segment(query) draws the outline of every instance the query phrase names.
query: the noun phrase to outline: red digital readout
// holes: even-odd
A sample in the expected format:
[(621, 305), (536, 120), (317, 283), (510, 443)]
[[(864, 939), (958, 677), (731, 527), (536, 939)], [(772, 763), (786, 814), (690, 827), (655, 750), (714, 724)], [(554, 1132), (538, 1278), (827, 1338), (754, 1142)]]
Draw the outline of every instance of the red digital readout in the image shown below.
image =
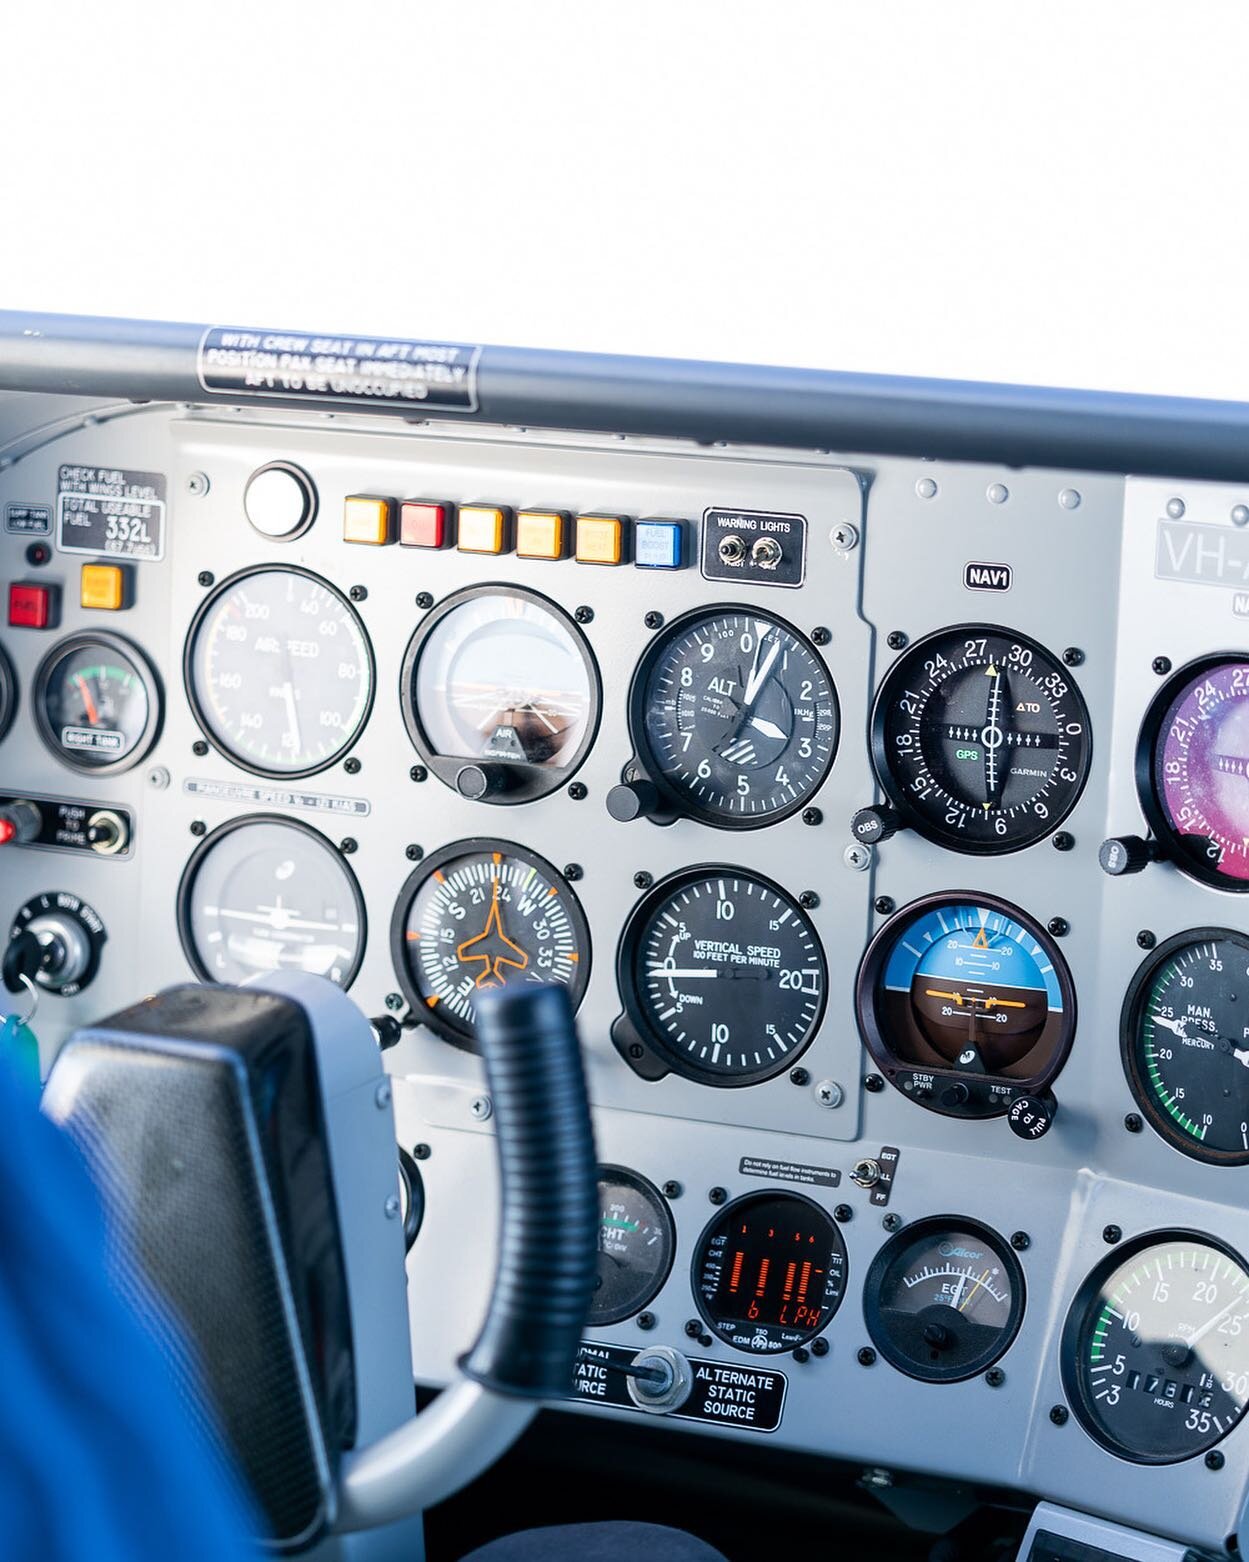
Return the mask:
[(719, 1303), (723, 1316), (806, 1330), (818, 1326), (823, 1311), (825, 1268), (819, 1260), (819, 1236), (808, 1226), (779, 1226), (770, 1221), (754, 1219), (748, 1214), (737, 1221), (722, 1272), (725, 1279)]

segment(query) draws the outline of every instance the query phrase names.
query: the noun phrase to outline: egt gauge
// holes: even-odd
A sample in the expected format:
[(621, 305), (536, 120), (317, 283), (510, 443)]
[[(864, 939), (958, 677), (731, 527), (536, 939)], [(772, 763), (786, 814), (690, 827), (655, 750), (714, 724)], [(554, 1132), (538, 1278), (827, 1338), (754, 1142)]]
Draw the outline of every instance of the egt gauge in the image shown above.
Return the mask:
[(401, 890), (391, 922), (391, 950), (399, 982), (416, 1018), (454, 1045), (474, 1050), (475, 998), (480, 992), (535, 982), (566, 986), (575, 1011), (583, 996), (589, 977), (590, 937), (585, 915), (566, 880), (544, 859), (513, 842), (476, 838), (454, 843), (432, 854), (410, 875)]
[(402, 711), (409, 738), (433, 774), (465, 796), (493, 803), (521, 803), (546, 795), (567, 782), (586, 756), (598, 725), (600, 702), (599, 674), (583, 634), (566, 614), (540, 594), (509, 585), (476, 586), (448, 598), (428, 615), (408, 644), (401, 676)]
[(1075, 805), (1087, 778), (1091, 757), (1089, 714), (1068, 668), (1038, 642), (1016, 632), (990, 625), (968, 624), (943, 630), (914, 643), (889, 670), (874, 702), (871, 726), (872, 761), (890, 804), (860, 809), (851, 825), (860, 840), (876, 844), (908, 825), (939, 845), (972, 855), (1019, 851), (1055, 830)]
[(1130, 1087), (1148, 1122), (1164, 1140), (1191, 1158), (1214, 1165), (1249, 1165), (1249, 936), (1224, 928), (1206, 927), (1178, 934), (1155, 949), (1137, 972), (1126, 995), (1121, 1022), (1122, 1053)]
[(919, 1105), (956, 1117), (989, 1117), (1006, 1113), (1015, 1099), (1044, 1091), (1059, 1072), (1070, 1050), (1075, 1030), (1075, 990), (1067, 967), (1052, 938), (1018, 907), (992, 896), (954, 893), (927, 896), (896, 913), (877, 933), (862, 960), (856, 988), (856, 1012), (865, 1044), (886, 1079)]

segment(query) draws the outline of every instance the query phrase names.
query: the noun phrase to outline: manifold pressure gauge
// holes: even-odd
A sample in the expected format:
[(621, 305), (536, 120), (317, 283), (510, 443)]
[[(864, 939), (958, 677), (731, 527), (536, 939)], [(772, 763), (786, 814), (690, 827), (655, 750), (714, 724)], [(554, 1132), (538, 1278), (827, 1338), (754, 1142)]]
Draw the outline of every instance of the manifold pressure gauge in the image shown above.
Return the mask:
[(400, 893), (391, 924), (391, 946), (398, 979), (417, 1019), (457, 1046), (473, 1050), (476, 994), (498, 988), (533, 983), (560, 984), (568, 989), (575, 1010), (589, 980), (590, 934), (583, 912), (567, 882), (542, 858), (511, 842), (480, 838), (457, 842), (432, 854), (409, 876)]
[(954, 894), (923, 897), (889, 918), (868, 947), (857, 980), (856, 1005), (862, 1038), (885, 1078), (918, 1104), (947, 1115), (970, 1118), (1002, 1115), (1017, 1097), (1042, 1094), (1060, 1070), (1070, 1050), (1075, 1028), (1075, 994), (1069, 971), (1052, 938), (1019, 908), (991, 896)]
[(766, 612), (742, 607), (692, 613), (674, 622), (651, 646), (635, 673), (630, 696), (630, 731), (637, 760), (625, 782), (608, 796), (609, 811), (620, 820), (646, 814), (660, 821), (680, 814), (722, 828), (752, 828), (774, 823), (804, 806), (825, 778), (836, 751), (839, 720), (833, 681), (813, 645), (789, 625)]
[(625, 1012), (613, 1027), (613, 1039), (623, 1058), (644, 1078), (657, 1079), (670, 1072), (713, 1086), (741, 1086), (764, 1080), (788, 1068), (813, 1039), (823, 1013), (827, 986), (826, 960), (810, 918), (794, 899), (772, 882), (735, 867), (697, 867), (667, 878), (646, 895), (628, 919), (619, 948), (617, 970)]
[(598, 724), (600, 697), (598, 673), (584, 637), (569, 616), (537, 593), (506, 585), (476, 586), (449, 597), (428, 615), (408, 645), (401, 676), (402, 711), (410, 740), (434, 774), (469, 798), (504, 804), (528, 801), (560, 788), (584, 760)]
[(917, 642), (892, 665), (875, 699), (871, 724), (872, 757), (889, 805), (865, 808), (856, 813), (851, 827), (860, 839), (874, 844), (908, 824), (938, 845), (973, 854), (1005, 853), (1026, 847), (1056, 829), (1076, 803), (1088, 775), (1091, 753), (1088, 711), (1068, 669), (1040, 644), (1019, 633), (987, 625), (971, 624), (946, 629)]

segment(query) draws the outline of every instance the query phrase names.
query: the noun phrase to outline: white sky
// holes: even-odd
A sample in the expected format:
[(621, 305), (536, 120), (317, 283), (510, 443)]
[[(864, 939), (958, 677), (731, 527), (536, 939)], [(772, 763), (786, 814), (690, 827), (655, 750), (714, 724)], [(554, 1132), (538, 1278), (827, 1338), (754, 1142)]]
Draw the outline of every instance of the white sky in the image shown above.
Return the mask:
[(1236, 0), (409, 0), (11, 0), (0, 16), (0, 306), (299, 328), (391, 332), (482, 341), (1249, 398), (1249, 7)]

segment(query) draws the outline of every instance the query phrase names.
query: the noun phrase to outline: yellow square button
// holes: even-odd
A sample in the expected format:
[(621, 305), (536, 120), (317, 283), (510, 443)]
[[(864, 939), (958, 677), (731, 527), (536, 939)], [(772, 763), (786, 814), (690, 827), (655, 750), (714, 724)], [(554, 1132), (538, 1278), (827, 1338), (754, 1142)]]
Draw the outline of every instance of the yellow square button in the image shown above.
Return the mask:
[(393, 502), (389, 498), (357, 495), (347, 497), (345, 501), (343, 524), (343, 538), (345, 542), (378, 546), (390, 543), (393, 535)]
[(127, 585), (126, 572), (122, 566), (107, 564), (84, 564), (81, 569), (80, 588), (80, 604), (85, 609), (116, 611), (126, 606)]
[(616, 517), (580, 516), (576, 523), (576, 558), (578, 562), (586, 563), (616, 565), (621, 562), (623, 551), (623, 521)]
[(516, 551), (519, 556), (543, 559), (559, 559), (565, 557), (566, 517), (560, 512), (523, 512), (517, 514)]
[(462, 506), (459, 511), (457, 545), (459, 551), (487, 554), (498, 554), (505, 551), (507, 512), (501, 508), (490, 506)]

